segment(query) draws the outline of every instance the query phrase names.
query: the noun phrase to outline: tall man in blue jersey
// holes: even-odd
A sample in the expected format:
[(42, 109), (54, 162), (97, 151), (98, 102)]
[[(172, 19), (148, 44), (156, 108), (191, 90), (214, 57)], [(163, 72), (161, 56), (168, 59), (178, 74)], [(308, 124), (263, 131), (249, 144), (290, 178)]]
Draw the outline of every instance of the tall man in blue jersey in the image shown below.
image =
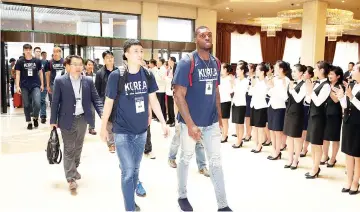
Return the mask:
[[(178, 173), (178, 193), (179, 197), (178, 202), (182, 211), (194, 211), (187, 197), (187, 180), (189, 163), (194, 153), (196, 143), (199, 142), (203, 143), (209, 163), (210, 176), (214, 187), (219, 211), (232, 211), (228, 206), (226, 197), (220, 150), (221, 148), (221, 138), (220, 129), (222, 126), (221, 119), (220, 96), (218, 86), (220, 82), (220, 72), (216, 58), (210, 54), (212, 46), (212, 34), (208, 27), (202, 26), (197, 28), (195, 32), (196, 38), (197, 50), (191, 53), (192, 56), (184, 57), (178, 64), (173, 81), (174, 89), (174, 97), (180, 113), (178, 119), (180, 123), (181, 153), (177, 171)], [(192, 61), (194, 65), (193, 73), (190, 72)]]

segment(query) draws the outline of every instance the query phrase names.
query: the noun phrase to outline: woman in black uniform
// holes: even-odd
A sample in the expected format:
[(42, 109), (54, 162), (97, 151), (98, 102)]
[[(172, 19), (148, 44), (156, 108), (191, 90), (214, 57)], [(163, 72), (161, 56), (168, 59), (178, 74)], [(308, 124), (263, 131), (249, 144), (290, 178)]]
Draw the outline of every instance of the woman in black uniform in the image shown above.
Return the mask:
[[(300, 154), (300, 157), (306, 157), (306, 156), (308, 152), (309, 141), (306, 139), (307, 135), (308, 119), (308, 114), (310, 106), (309, 104), (304, 101), (304, 122), (302, 138), (303, 142), (303, 146), (302, 150)], [(311, 80), (314, 76), (314, 71), (313, 67), (309, 66), (307, 66), (307, 69), (303, 76), (303, 80), (306, 82), (308, 80), (312, 81)]]
[[(337, 96), (340, 100), (341, 104), (344, 109), (344, 115), (342, 131), (342, 144), (341, 151), (346, 154), (346, 165), (347, 175), (348, 179), (346, 184), (342, 190), (344, 193), (348, 192), (352, 195), (357, 194), (359, 189), (360, 169), (360, 103), (360, 84), (358, 83), (355, 84), (351, 83), (350, 86), (346, 85), (346, 97), (344, 93), (341, 88), (336, 90)], [(360, 65), (356, 65), (352, 73), (352, 79), (356, 81), (356, 82), (360, 82)]]
[[(320, 165), (325, 165), (327, 162), (327, 167), (331, 168), (335, 166), (336, 162), (336, 158), (340, 145), (340, 141), (342, 118), (342, 109), (339, 101), (336, 95), (334, 87), (335, 88), (341, 89), (345, 90), (343, 83), (343, 71), (340, 67), (334, 66), (330, 71), (328, 77), (332, 90), (329, 97), (326, 102), (326, 125), (324, 134), (323, 155), (321, 160)], [(332, 144), (332, 158), (329, 157), (329, 152), (330, 140)]]
[(306, 102), (310, 103), (309, 117), (307, 139), (311, 144), (312, 157), (313, 161), (313, 166), (311, 171), (305, 174), (307, 179), (313, 179), (319, 176), (320, 170), (320, 163), (322, 155), (322, 148), (324, 136), (325, 125), (326, 119), (326, 115), (325, 111), (326, 101), (330, 94), (331, 89), (327, 79), (327, 77), (330, 71), (331, 65), (324, 61), (319, 61), (316, 65), (314, 73), (318, 79), (313, 84), (309, 79), (306, 83), (307, 93), (305, 100)]
[[(304, 121), (304, 108), (303, 101), (305, 97), (306, 93), (306, 88), (302, 77), (307, 67), (300, 64), (296, 64), (292, 71), (292, 77), (295, 81), (291, 81), (288, 91), (288, 102), (285, 115), (284, 128), (283, 132), (287, 136), (288, 156), (289, 154), (288, 163), (283, 168), (290, 168), (293, 170), (297, 169), (299, 161), (300, 154), (302, 147), (302, 137)], [(295, 150), (295, 156), (294, 153), (294, 148)]]
[[(245, 117), (246, 131), (246, 135), (244, 139), (244, 142), (248, 142), (250, 141), (252, 137), (251, 134), (252, 130), (252, 126), (250, 124), (250, 113), (251, 109), (250, 105), (252, 98), (247, 91), (246, 96), (246, 112)], [(249, 85), (251, 86), (251, 79), (255, 78), (255, 72), (257, 65), (252, 63), (251, 62), (248, 66), (249, 71), (248, 74)]]

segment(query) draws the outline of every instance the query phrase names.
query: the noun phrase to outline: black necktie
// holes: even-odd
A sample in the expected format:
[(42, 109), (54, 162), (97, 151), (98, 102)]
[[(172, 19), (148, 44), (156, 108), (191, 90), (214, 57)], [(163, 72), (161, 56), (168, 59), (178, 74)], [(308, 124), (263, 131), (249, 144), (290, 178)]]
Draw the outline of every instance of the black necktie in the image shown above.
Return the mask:
[(321, 81), (317, 80), (314, 82), (316, 86), (316, 84), (320, 84), (320, 82)]

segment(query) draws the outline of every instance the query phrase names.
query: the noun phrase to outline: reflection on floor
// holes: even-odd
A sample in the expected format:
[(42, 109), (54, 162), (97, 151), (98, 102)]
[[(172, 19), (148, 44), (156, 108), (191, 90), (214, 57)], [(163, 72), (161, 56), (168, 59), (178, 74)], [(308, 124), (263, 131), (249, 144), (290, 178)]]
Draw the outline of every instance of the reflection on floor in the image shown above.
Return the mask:
[[(93, 136), (87, 133), (79, 171), (82, 175), (79, 185), (77, 197), (70, 195), (64, 176), (62, 164), (58, 165), (49, 165), (46, 158), (45, 148), (50, 132), (49, 125), (40, 125), (39, 129), (27, 132), (22, 109), (11, 110), (11, 115), (1, 115), (1, 148), (2, 156), (0, 162), (1, 171), (0, 176), (0, 211), (8, 212), (49, 211), (124, 211), (120, 180), (120, 172), (116, 155), (109, 153), (105, 144), (99, 140), (99, 135)], [(265, 147), (262, 154), (251, 154), (252, 143), (246, 143), (242, 149), (232, 149), (230, 144), (236, 140), (230, 136), (230, 142), (222, 145), (223, 164), (228, 201), (234, 211), (274, 211), (278, 212), (303, 211), (359, 211), (360, 195), (350, 196), (340, 192), (345, 179), (344, 156), (341, 152), (338, 157), (339, 162), (334, 169), (323, 167), (320, 178), (315, 180), (306, 180), (304, 176), (311, 166), (311, 154), (301, 160), (298, 170), (293, 171), (283, 168), (287, 156), (285, 152), (283, 161), (270, 161), (266, 159), (272, 147)], [(136, 197), (136, 201), (143, 211), (158, 212), (178, 211), (177, 202), (177, 185), (176, 170), (169, 167), (167, 163), (167, 154), (171, 139), (162, 138), (159, 124), (155, 122), (152, 126), (152, 141), (156, 160), (151, 160), (144, 157), (141, 166), (140, 178), (147, 192), (147, 196), (143, 198)], [(207, 212), (216, 211), (217, 206), (214, 191), (210, 179), (198, 174), (194, 158), (189, 171), (188, 195), (195, 211)], [(99, 132), (99, 118), (95, 129)]]

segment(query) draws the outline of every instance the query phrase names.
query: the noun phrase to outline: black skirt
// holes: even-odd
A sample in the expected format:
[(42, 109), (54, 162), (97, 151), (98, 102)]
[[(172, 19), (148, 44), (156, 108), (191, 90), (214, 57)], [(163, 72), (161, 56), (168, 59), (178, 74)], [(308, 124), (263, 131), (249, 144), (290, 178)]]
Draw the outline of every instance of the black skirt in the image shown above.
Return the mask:
[(249, 96), (247, 92), (246, 94), (246, 110), (245, 117), (251, 117), (251, 109), (250, 105), (252, 97), (253, 96)]
[(251, 114), (250, 121), (251, 126), (262, 128), (264, 128), (266, 126), (267, 120), (267, 108), (257, 109), (252, 108), (251, 110)]
[(340, 115), (334, 115), (330, 116), (327, 116), (326, 121), (326, 123), (324, 135), (324, 140), (331, 141), (340, 141), (341, 134), (341, 130), (342, 118)]
[(225, 103), (221, 103), (221, 107), (222, 117), (224, 119), (228, 119), (230, 118), (231, 102), (223, 102)]
[(288, 114), (285, 115), (284, 127), (283, 131), (285, 135), (294, 138), (301, 138), (302, 136), (303, 127), (304, 123), (304, 118), (303, 116), (299, 116)]
[(303, 130), (306, 131), (307, 131), (308, 125), (308, 120), (309, 106), (304, 106), (304, 119)]
[(285, 112), (285, 108), (275, 109), (274, 109), (270, 106), (268, 109), (268, 129), (272, 131), (283, 131), (284, 125)]
[(324, 134), (326, 121), (326, 117), (324, 116), (318, 115), (316, 116), (309, 116), (309, 120), (308, 124), (306, 141), (308, 141), (312, 144), (317, 145), (323, 145)]
[(343, 124), (342, 131), (342, 140), (341, 151), (346, 154), (355, 157), (360, 157), (360, 125), (356, 124), (349, 124), (344, 122)]
[(237, 106), (233, 105), (232, 108), (232, 123), (239, 124), (244, 124), (245, 115), (246, 111), (246, 106)]

